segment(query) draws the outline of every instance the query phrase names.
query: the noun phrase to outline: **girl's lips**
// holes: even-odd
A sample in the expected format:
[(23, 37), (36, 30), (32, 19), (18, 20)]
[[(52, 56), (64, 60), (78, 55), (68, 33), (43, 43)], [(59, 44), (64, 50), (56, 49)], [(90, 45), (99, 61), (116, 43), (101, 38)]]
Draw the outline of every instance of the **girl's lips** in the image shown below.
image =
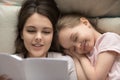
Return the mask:
[(82, 42), (82, 50), (85, 51), (86, 51), (87, 43), (86, 39), (85, 41)]

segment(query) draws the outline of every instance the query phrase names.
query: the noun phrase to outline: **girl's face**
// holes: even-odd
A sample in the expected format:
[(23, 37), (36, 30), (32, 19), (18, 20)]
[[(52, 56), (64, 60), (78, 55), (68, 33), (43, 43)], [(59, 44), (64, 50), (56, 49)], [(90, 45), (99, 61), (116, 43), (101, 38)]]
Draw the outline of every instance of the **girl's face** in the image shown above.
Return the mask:
[(52, 24), (48, 18), (42, 15), (36, 13), (34, 14), (30, 17), (28, 19), (25, 24), (23, 29), (22, 38), (24, 42), (24, 44), (29, 53), (28, 53), (29, 55), (27, 56), (32, 57), (45, 57), (47, 56), (47, 52), (51, 45), (52, 40), (53, 36), (53, 29)]
[(59, 41), (62, 47), (66, 49), (67, 50), (71, 50), (76, 53), (81, 54), (86, 53), (84, 54), (88, 53), (93, 49), (95, 41), (95, 37), (94, 32), (92, 27), (87, 20), (85, 23), (83, 19), (83, 23), (81, 20), (81, 23), (79, 25), (75, 26), (72, 28), (67, 28), (69, 27), (62, 29), (59, 33)]

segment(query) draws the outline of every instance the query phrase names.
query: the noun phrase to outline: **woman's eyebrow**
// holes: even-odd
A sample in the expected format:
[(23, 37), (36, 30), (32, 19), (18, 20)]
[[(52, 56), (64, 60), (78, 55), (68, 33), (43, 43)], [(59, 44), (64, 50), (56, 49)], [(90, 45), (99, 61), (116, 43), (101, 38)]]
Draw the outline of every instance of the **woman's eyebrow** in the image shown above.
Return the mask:
[(26, 29), (35, 29), (35, 26), (28, 25), (27, 27), (26, 25)]
[(53, 28), (49, 27), (45, 27), (42, 29), (49, 30), (53, 30)]

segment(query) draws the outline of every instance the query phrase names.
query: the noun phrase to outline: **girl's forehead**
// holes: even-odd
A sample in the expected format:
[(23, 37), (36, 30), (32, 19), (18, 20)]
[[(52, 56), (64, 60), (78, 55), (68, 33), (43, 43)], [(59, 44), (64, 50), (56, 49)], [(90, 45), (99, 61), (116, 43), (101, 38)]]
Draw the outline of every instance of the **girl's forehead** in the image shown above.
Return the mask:
[(68, 48), (71, 42), (70, 43), (71, 39), (70, 41), (70, 36), (72, 33), (70, 29), (63, 29), (65, 30), (61, 30), (59, 33), (59, 41), (62, 46), (62, 47), (67, 48)]

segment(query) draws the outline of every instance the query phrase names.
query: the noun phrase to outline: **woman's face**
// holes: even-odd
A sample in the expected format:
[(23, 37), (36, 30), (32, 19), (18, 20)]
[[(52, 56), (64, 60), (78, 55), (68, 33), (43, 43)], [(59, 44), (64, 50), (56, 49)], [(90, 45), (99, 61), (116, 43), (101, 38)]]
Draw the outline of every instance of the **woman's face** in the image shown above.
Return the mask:
[(48, 18), (42, 15), (35, 13), (30, 17), (29, 17), (24, 26), (22, 35), (21, 36), (24, 42), (24, 44), (26, 48), (28, 51), (29, 57), (45, 57), (47, 56), (47, 52), (51, 45), (52, 40), (53, 36), (53, 28), (52, 24)]
[(79, 25), (72, 27), (74, 28), (69, 28), (67, 27), (63, 29), (59, 32), (59, 41), (62, 47), (66, 49), (67, 50), (71, 50), (76, 53), (81, 54), (86, 53), (84, 54), (88, 53), (93, 49), (95, 40), (95, 35), (94, 35), (92, 27), (89, 26), (91, 25), (88, 25), (88, 23), (83, 24), (85, 23), (80, 23)]

